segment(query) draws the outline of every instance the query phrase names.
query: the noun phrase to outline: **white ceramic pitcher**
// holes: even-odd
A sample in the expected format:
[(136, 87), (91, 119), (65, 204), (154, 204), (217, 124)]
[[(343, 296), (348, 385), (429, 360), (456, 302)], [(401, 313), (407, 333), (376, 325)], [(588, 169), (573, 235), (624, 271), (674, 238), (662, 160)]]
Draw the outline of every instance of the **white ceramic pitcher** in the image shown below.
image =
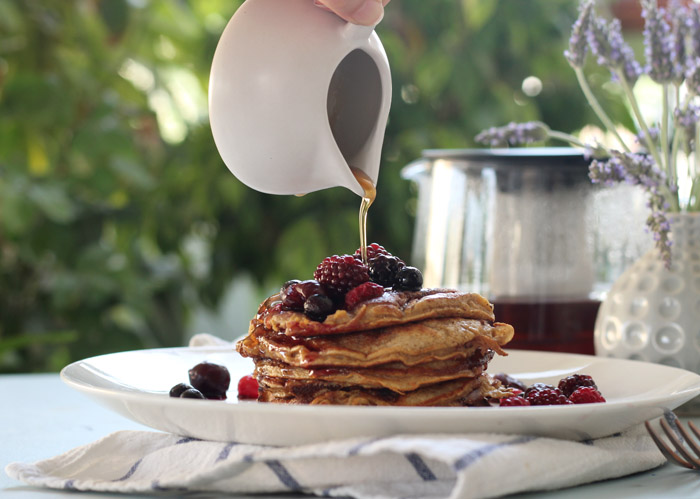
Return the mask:
[(335, 186), (343, 186), (360, 195), (364, 192), (350, 170), (350, 166), (363, 170), (376, 185), (383, 139), (391, 98), (391, 82), (388, 61), (382, 45), (372, 27), (353, 25), (314, 5), (312, 0), (246, 0), (229, 22), (217, 46), (212, 65), (209, 90), (209, 109), (212, 132), (218, 149), (226, 165), (238, 179), (253, 189), (270, 194), (301, 194)]

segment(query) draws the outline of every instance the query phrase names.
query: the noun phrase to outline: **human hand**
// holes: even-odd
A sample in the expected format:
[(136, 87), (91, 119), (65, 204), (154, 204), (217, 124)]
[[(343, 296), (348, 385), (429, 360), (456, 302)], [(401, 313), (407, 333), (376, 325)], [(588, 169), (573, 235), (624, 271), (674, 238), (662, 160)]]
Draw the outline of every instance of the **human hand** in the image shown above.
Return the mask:
[(324, 8), (333, 12), (340, 17), (355, 24), (372, 26), (378, 23), (382, 19), (384, 12), (384, 7), (391, 0), (313, 0), (317, 6)]

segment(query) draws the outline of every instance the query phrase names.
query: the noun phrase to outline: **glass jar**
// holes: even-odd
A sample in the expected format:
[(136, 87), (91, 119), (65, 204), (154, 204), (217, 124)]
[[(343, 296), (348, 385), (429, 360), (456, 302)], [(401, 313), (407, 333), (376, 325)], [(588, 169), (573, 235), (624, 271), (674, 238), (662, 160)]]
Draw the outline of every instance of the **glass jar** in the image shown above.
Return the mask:
[(641, 190), (628, 186), (608, 187), (592, 184), (588, 177), (588, 162), (580, 151), (569, 148), (514, 148), (510, 149), (426, 150), (422, 158), (405, 167), (401, 175), (417, 184), (418, 194), (412, 261), (423, 270), (425, 287), (446, 287), (481, 293), (493, 303), (497, 320), (514, 325), (516, 336), (509, 346), (517, 348), (593, 354), (593, 327), (600, 302), (616, 278), (651, 245), (651, 238), (645, 233), (646, 201)]

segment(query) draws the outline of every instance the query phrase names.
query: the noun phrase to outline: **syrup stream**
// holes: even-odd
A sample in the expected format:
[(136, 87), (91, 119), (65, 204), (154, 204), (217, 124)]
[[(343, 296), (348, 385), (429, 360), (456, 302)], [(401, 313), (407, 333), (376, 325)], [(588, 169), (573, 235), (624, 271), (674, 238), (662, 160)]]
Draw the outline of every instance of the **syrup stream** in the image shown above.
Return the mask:
[(362, 262), (367, 264), (367, 233), (366, 229), (367, 225), (367, 217), (368, 211), (376, 196), (376, 187), (372, 181), (366, 173), (359, 169), (354, 167), (350, 167), (351, 171), (362, 188), (364, 192), (360, 206), (359, 217), (360, 246)]

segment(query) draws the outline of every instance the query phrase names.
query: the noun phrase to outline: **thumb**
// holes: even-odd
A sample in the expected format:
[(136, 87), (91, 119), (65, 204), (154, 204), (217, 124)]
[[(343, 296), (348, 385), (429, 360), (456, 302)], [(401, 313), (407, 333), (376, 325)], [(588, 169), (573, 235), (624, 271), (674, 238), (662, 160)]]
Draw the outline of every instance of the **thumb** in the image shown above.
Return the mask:
[(316, 4), (323, 6), (330, 10), (342, 18), (352, 23), (371, 26), (376, 24), (382, 19), (384, 12), (384, 4), (387, 3), (382, 0), (316, 0)]

